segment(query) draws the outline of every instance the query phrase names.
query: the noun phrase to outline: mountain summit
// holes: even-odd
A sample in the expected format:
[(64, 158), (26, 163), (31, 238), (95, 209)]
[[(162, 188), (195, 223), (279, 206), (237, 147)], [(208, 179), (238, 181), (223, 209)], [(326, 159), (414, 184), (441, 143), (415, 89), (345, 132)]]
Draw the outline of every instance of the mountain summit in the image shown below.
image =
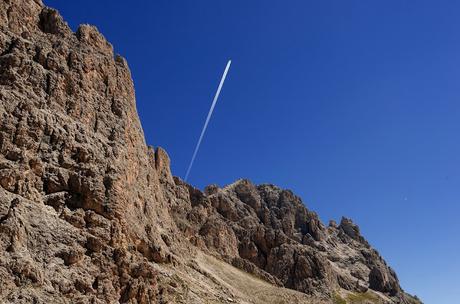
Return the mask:
[(246, 179), (224, 187), (210, 186), (203, 192), (171, 175), (169, 158), (164, 149), (147, 147), (136, 109), (134, 90), (127, 62), (120, 55), (114, 55), (112, 47), (94, 26), (82, 25), (74, 33), (56, 10), (44, 6), (40, 0), (2, 0), (0, 10), (0, 303), (421, 303), (418, 299), (405, 293), (399, 284), (396, 274), (362, 236), (357, 225), (347, 218), (325, 226), (314, 212), (310, 211), (295, 194), (272, 185), (255, 185)]

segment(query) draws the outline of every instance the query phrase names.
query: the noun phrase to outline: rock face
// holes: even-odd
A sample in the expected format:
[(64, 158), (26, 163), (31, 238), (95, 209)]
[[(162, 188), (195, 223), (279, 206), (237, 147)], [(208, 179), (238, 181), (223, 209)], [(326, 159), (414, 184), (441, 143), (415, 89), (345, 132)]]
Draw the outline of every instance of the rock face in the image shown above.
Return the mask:
[[(182, 294), (192, 283), (171, 275), (177, 268), (189, 273), (205, 273), (192, 262), (196, 252), (205, 252), (278, 286), (284, 286), (323, 299), (330, 299), (337, 290), (364, 292), (369, 288), (380, 293), (387, 303), (418, 303), (402, 291), (394, 272), (360, 234), (359, 228), (348, 219), (343, 218), (340, 224), (325, 227), (314, 213), (305, 208), (301, 200), (291, 192), (272, 185), (257, 186), (244, 179), (225, 187), (210, 186), (203, 192), (171, 176), (168, 154), (160, 148), (154, 149), (146, 145), (136, 109), (133, 85), (126, 61), (118, 55), (114, 55), (112, 47), (94, 27), (82, 24), (74, 34), (57, 11), (43, 5), (40, 0), (2, 0), (0, 13), (0, 303), (159, 303), (166, 302), (201, 303), (191, 296)], [(211, 284), (224, 288), (218, 280), (211, 280)], [(215, 303), (228, 301), (216, 297)]]
[(273, 185), (255, 185), (247, 180), (240, 180), (221, 189), (215, 186), (208, 187), (204, 193), (176, 179), (175, 185), (169, 184), (170, 189), (183, 194), (172, 208), (175, 219), (179, 227), (194, 245), (227, 261), (235, 266), (262, 278), (270, 282), (317, 296), (332, 295), (338, 288), (362, 293), (370, 289), (390, 295), (395, 303), (404, 303), (409, 301), (400, 287), (395, 273), (361, 235), (358, 227), (349, 219), (343, 218), (339, 226), (325, 227), (314, 213), (306, 209), (300, 198), (288, 190), (283, 190)]
[(2, 1), (0, 9), (0, 101), (0, 248), (0, 296), (8, 301), (30, 303), (34, 298), (55, 302), (66, 296), (87, 301), (99, 299), (104, 302), (127, 302), (131, 300), (141, 303), (153, 302), (157, 294), (155, 274), (150, 262), (162, 262), (171, 260), (172, 256), (161, 235), (174, 235), (175, 228), (167, 210), (167, 201), (160, 190), (159, 176), (166, 165), (164, 152), (154, 151), (146, 146), (135, 106), (134, 91), (128, 67), (124, 59), (113, 54), (112, 47), (94, 27), (83, 24), (74, 34), (56, 11), (45, 7), (38, 0)]

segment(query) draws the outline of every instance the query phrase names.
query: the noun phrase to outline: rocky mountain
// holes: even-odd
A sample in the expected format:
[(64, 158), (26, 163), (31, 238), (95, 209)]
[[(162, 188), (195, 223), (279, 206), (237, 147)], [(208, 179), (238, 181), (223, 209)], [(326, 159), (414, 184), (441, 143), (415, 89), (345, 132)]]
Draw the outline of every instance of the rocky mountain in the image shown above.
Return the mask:
[(44, 6), (40, 0), (1, 0), (0, 15), (0, 303), (422, 303), (403, 291), (394, 272), (362, 236), (358, 226), (344, 217), (339, 224), (332, 222), (327, 226), (290, 191), (271, 185), (255, 185), (247, 180), (240, 180), (226, 187), (210, 186), (203, 192), (171, 175), (167, 153), (160, 148), (154, 149), (146, 144), (136, 109), (134, 89), (127, 63), (93, 26), (82, 25), (74, 33), (56, 10)]

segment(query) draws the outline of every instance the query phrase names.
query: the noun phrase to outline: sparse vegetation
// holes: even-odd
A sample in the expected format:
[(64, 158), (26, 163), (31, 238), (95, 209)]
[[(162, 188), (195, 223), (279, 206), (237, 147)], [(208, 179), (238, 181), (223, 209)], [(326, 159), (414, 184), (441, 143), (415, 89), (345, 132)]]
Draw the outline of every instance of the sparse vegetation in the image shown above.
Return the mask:
[(338, 293), (334, 293), (333, 298), (333, 303), (336, 304), (347, 304), (346, 300), (341, 297)]
[(408, 300), (410, 304), (421, 304), (422, 302), (416, 295), (412, 296), (412, 295), (407, 294), (407, 300)]
[(357, 304), (373, 303), (377, 304), (381, 302), (380, 298), (376, 295), (372, 293), (368, 292), (364, 292), (366, 293), (352, 293), (348, 294), (346, 298), (348, 300), (344, 303)]

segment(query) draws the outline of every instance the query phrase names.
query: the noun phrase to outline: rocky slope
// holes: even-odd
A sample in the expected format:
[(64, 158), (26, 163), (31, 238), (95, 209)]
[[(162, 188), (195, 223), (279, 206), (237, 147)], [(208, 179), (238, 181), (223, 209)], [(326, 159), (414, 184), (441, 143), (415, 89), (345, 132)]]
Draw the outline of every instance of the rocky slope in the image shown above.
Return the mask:
[[(112, 47), (94, 27), (82, 24), (74, 34), (56, 10), (45, 7), (40, 0), (1, 0), (0, 15), (0, 303), (335, 303), (420, 303), (401, 289), (395, 273), (361, 235), (357, 226), (344, 217), (339, 225), (332, 223), (327, 227), (291, 192), (272, 185), (255, 185), (242, 179), (224, 188), (210, 186), (203, 192), (171, 176), (168, 155), (160, 148), (155, 150), (146, 145), (136, 109), (133, 85), (126, 61), (113, 53)], [(248, 290), (247, 286), (259, 287), (262, 292)]]

